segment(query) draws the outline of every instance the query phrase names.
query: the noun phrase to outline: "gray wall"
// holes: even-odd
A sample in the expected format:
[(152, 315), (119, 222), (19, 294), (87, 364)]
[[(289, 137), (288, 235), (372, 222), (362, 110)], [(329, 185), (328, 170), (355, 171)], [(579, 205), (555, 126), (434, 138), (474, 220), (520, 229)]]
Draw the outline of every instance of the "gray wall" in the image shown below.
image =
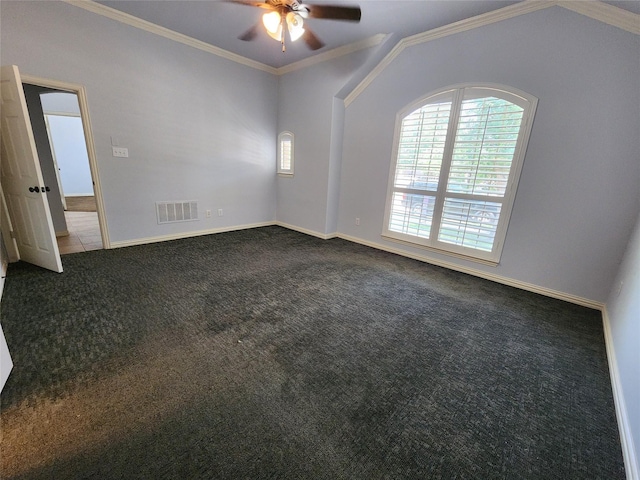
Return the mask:
[[(606, 299), (639, 210), (640, 199), (639, 122), (640, 89), (637, 82), (640, 75), (639, 37), (558, 7), (554, 7), (405, 49), (346, 110), (338, 231), (361, 239), (542, 287), (603, 303)], [(499, 83), (520, 89), (540, 99), (500, 265), (496, 267), (485, 266), (385, 241), (381, 236), (396, 114), (406, 105), (436, 89), (449, 85), (474, 81)], [(354, 226), (355, 217), (361, 218), (361, 227)]]
[[(265, 222), (275, 221), (275, 159), (277, 104), (277, 78), (270, 74), (247, 67), (91, 13), (62, 2), (22, 2), (2, 1), (1, 7), (1, 64), (17, 64), (22, 73), (84, 85), (86, 89), (110, 240), (116, 242)], [(155, 201), (199, 200), (201, 221), (158, 225), (155, 214)], [(130, 158), (113, 158), (111, 150), (111, 137), (116, 137), (121, 145), (129, 149)], [(224, 208), (224, 217), (203, 218), (205, 209), (216, 210)]]
[(94, 196), (92, 179), (87, 152), (83, 126), (77, 97), (75, 93), (56, 92), (41, 95), (40, 99), (44, 113), (49, 114), (48, 123), (51, 141), (59, 171), (59, 176), (63, 191), (65, 196), (82, 195)]
[(51, 91), (49, 89), (33, 85), (24, 84), (23, 87), (27, 104), (43, 179), (45, 183), (50, 189), (47, 197), (55, 232), (58, 233), (63, 233), (67, 231), (66, 221), (57, 178), (49, 139), (40, 98), (40, 94)]
[[(321, 234), (335, 233), (338, 188), (332, 188), (340, 168), (339, 152), (334, 147), (340, 143), (342, 131), (336, 132), (333, 128), (335, 115), (339, 119), (344, 114), (339, 110), (335, 112), (333, 97), (365, 61), (370, 52), (361, 51), (280, 76), (279, 85), (278, 132), (289, 130), (294, 134), (294, 177), (279, 176), (277, 186), (277, 219), (281, 222)], [(329, 198), (329, 189), (333, 195)]]
[(624, 397), (630, 428), (634, 439), (636, 460), (640, 461), (640, 351), (639, 347), (640, 331), (640, 215), (636, 224), (635, 231), (630, 241), (618, 275), (612, 287), (607, 305), (607, 309), (612, 339), (614, 353)]
[[(640, 37), (558, 7), (534, 13), (408, 48), (343, 112), (335, 96), (343, 96), (370, 52), (360, 52), (278, 78), (89, 13), (62, 2), (1, 2), (1, 64), (15, 63), (26, 73), (86, 86), (111, 239), (118, 241), (274, 220), (280, 221), (318, 233), (338, 232), (369, 242), (455, 264), (607, 304), (617, 362), (637, 446), (640, 442), (638, 375), (638, 232), (626, 247), (640, 212), (640, 90), (636, 81), (640, 76)], [(415, 99), (443, 86), (471, 81), (500, 83), (521, 89), (540, 99), (500, 266), (488, 267), (382, 240), (381, 235), (396, 113)], [(199, 199), (202, 210), (224, 208), (226, 215), (188, 224), (156, 226), (153, 204), (156, 200)], [(275, 177), (276, 134), (284, 129), (295, 133), (295, 175), (292, 179)], [(111, 157), (111, 136), (131, 151), (128, 160)], [(624, 283), (619, 297), (616, 284)]]
[(57, 115), (48, 115), (47, 117), (50, 137), (53, 151), (55, 155), (61, 185), (65, 196), (94, 196), (92, 179), (87, 152), (83, 125), (81, 117), (77, 116)]

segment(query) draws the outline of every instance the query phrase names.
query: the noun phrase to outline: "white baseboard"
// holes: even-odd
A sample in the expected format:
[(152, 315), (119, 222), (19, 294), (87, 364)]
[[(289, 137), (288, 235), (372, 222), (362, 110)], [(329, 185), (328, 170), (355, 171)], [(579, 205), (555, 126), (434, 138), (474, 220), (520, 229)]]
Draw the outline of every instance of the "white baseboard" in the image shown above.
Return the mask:
[(162, 236), (150, 237), (118, 242), (111, 242), (110, 248), (116, 248), (160, 242), (192, 237), (274, 225), (326, 240), (333, 238), (339, 238), (427, 263), (468, 274), (513, 287), (602, 311), (606, 307), (603, 303), (533, 284), (452, 263), (421, 254), (412, 253), (389, 246), (336, 232), (327, 234), (278, 221), (269, 221), (258, 223), (232, 226), (206, 230), (202, 230)]
[(199, 236), (235, 231), (274, 225), (273, 221), (259, 223), (231, 226), (205, 230), (194, 231), (168, 235), (141, 238), (130, 240), (110, 243), (110, 248), (118, 248), (152, 243), (168, 241)]
[(205, 235), (221, 233), (239, 230), (275, 225), (322, 239), (340, 238), (349, 241), (403, 256), (489, 280), (506, 285), (602, 311), (604, 307), (603, 303), (536, 285), (497, 275), (452, 263), (435, 259), (429, 256), (411, 253), (385, 245), (365, 240), (345, 234), (335, 233), (326, 234), (278, 221), (270, 221), (258, 223), (241, 225), (152, 237), (148, 237), (118, 242), (111, 242), (110, 248), (116, 248), (160, 242)]
[(611, 329), (610, 321), (606, 307), (602, 308), (604, 335), (613, 394), (625, 468), (627, 480), (640, 480), (640, 473), (639, 460), (635, 454), (635, 447), (627, 412), (625, 399), (619, 374)]
[[(280, 222), (265, 222), (235, 226), (169, 235), (141, 238), (127, 241), (111, 243), (111, 248), (117, 248), (179, 239), (267, 226), (275, 225), (322, 239), (340, 238), (349, 241), (439, 266), (539, 294), (600, 310), (602, 312), (605, 341), (615, 407), (621, 442), (627, 480), (640, 480), (640, 470), (638, 460), (635, 455), (634, 443), (629, 422), (615, 355), (609, 319), (605, 304), (562, 292), (497, 275), (439, 260), (426, 256), (411, 253), (384, 245), (343, 234), (337, 233), (326, 234)], [(4, 274), (0, 278), (0, 300), (1, 298), (5, 279)]]
[(326, 240), (337, 237), (339, 235), (336, 233), (326, 234), (296, 226), (292, 225), (282, 222), (277, 221), (273, 224), (275, 225), (312, 236)]
[(604, 305), (603, 303), (529, 283), (471, 268), (445, 261), (440, 260), (424, 255), (412, 253), (385, 245), (338, 233), (336, 236), (339, 238), (410, 258), (452, 270), (457, 271), (496, 282), (502, 284), (576, 304), (599, 310), (603, 309)]

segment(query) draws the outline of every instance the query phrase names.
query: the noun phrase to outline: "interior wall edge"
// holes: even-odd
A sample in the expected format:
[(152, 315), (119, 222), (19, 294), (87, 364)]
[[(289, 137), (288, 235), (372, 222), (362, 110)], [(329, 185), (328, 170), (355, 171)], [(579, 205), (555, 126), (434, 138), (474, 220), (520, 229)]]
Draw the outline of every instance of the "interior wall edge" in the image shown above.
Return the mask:
[(336, 238), (339, 234), (336, 232), (327, 234), (308, 229), (289, 224), (281, 221), (277, 221), (273, 224), (281, 227), (301, 233), (312, 236), (322, 239), (327, 240), (332, 238)]
[(634, 441), (628, 415), (616, 357), (609, 315), (605, 304), (602, 310), (604, 337), (613, 395), (616, 415), (620, 438), (626, 475), (628, 480), (640, 480), (640, 471), (638, 459), (635, 455)]

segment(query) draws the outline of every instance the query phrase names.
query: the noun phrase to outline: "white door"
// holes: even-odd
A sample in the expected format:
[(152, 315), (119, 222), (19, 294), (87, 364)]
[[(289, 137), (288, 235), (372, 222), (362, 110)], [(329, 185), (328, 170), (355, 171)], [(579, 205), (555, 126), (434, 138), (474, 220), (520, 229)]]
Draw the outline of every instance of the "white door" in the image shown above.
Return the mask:
[(16, 240), (21, 260), (58, 272), (62, 272), (62, 266), (46, 194), (46, 188), (42, 176), (19, 72), (17, 66), (3, 66), (0, 71), (1, 103), (1, 181), (16, 236)]
[(49, 140), (49, 145), (51, 146), (51, 150), (56, 178), (60, 194), (61, 202), (65, 211), (67, 210), (66, 198), (63, 189), (63, 185), (60, 176), (60, 168), (57, 160), (55, 148), (52, 135), (52, 131), (49, 119), (50, 115), (44, 113), (44, 118), (47, 131), (47, 135)]

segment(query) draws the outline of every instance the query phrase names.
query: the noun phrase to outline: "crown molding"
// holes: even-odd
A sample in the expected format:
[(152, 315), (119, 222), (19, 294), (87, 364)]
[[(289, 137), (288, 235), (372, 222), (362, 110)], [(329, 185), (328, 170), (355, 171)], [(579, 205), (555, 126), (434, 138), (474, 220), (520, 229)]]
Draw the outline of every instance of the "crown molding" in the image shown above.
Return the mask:
[(402, 39), (354, 89), (350, 94), (346, 96), (344, 102), (346, 107), (354, 101), (373, 81), (376, 77), (382, 73), (405, 48), (417, 45), (484, 26), (556, 5), (556, 0), (534, 0), (519, 3), (440, 27)]
[(599, 1), (593, 0), (582, 1), (576, 0), (559, 0), (557, 4), (564, 8), (616, 27), (634, 34), (640, 35), (640, 15), (634, 13)]
[(342, 46), (281, 67), (277, 68), (277, 74), (282, 75), (323, 62), (361, 50), (373, 47), (378, 45), (383, 41), (386, 36), (385, 34), (377, 34), (363, 40)]
[(183, 44), (215, 55), (235, 62), (247, 66), (273, 74), (277, 74), (277, 69), (262, 63), (247, 58), (177, 32), (103, 5), (90, 0), (63, 0), (64, 2), (111, 19)]
[[(640, 15), (619, 8), (596, 0), (526, 0), (522, 2), (408, 37), (401, 40), (343, 101), (347, 107), (405, 48), (466, 31), (518, 16), (551, 7), (556, 5), (635, 34), (640, 35)], [(61, 0), (69, 4), (108, 18), (218, 56), (240, 64), (276, 75), (281, 75), (361, 50), (379, 45), (385, 39), (385, 34), (378, 34), (358, 42), (342, 46), (326, 52), (277, 68), (258, 62), (207, 43), (90, 0)]]
[(597, 0), (525, 0), (525, 1), (490, 12), (463, 20), (402, 39), (381, 61), (354, 89), (350, 94), (346, 96), (344, 102), (346, 107), (371, 84), (404, 49), (413, 46), (466, 31), (555, 6), (559, 6), (622, 29), (635, 34), (640, 34), (640, 15), (604, 3)]
[(379, 45), (386, 36), (383, 34), (378, 34), (357, 42), (342, 46), (282, 67), (277, 68), (255, 61), (169, 29), (101, 4), (91, 0), (61, 0), (69, 4), (108, 18), (183, 44), (224, 58), (240, 64), (276, 75), (284, 74), (361, 50)]

